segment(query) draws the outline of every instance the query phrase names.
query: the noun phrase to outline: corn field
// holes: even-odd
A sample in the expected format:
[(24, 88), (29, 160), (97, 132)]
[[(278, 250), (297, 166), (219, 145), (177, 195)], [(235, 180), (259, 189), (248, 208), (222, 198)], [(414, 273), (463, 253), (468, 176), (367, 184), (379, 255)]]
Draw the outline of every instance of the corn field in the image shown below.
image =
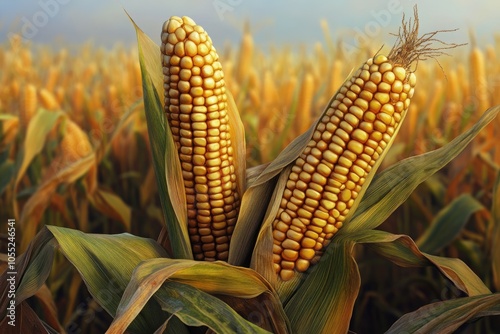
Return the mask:
[(347, 54), (338, 39), (333, 41), (327, 21), (319, 22), (324, 32), (310, 50), (295, 45), (266, 51), (256, 46), (250, 24), (246, 24), (240, 43), (215, 50), (208, 32), (189, 17), (173, 17), (164, 24), (160, 39), (150, 39), (136, 26), (138, 46), (130, 49), (119, 45), (107, 51), (85, 43), (76, 50), (58, 49), (15, 40), (0, 46), (0, 224), (2, 332), (8, 331), (7, 288), (8, 219), (16, 219), (16, 317), (20, 332), (149, 333), (269, 333), (403, 333), (495, 333), (500, 323), (500, 119), (500, 35), (490, 45), (478, 45), (472, 30), (466, 45), (446, 44), (448, 32), (416, 36), (418, 15), (403, 24), (393, 49), (394, 36), (385, 36)]

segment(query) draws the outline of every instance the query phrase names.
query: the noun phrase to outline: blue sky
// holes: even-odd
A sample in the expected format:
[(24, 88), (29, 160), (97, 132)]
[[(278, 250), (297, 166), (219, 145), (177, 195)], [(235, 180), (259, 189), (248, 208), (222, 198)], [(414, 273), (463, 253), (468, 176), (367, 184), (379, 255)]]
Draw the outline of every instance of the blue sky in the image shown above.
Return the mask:
[[(312, 1), (294, 0), (271, 1), (259, 0), (191, 0), (178, 1), (162, 0), (85, 0), (0, 0), (0, 43), (5, 42), (10, 34), (20, 34), (33, 42), (57, 45), (79, 44), (91, 40), (95, 45), (109, 47), (118, 42), (129, 45), (135, 42), (135, 33), (123, 10), (126, 9), (142, 29), (155, 40), (159, 40), (159, 33), (163, 22), (172, 15), (188, 15), (207, 30), (217, 46), (222, 47), (225, 41), (237, 43), (241, 35), (243, 23), (248, 18), (257, 44), (261, 46), (307, 43), (324, 40), (320, 24), (320, 19), (326, 19), (334, 36), (342, 35), (348, 42), (361, 34), (391, 43), (393, 39), (387, 34), (397, 30), (403, 12), (410, 16), (415, 1), (401, 0), (383, 0), (317, 1), (312, 5)], [(442, 0), (436, 1), (426, 0), (418, 2), (422, 32), (443, 29), (459, 28), (459, 31), (445, 37), (448, 42), (469, 42), (468, 29), (473, 27), (481, 44), (493, 42), (494, 33), (500, 34), (500, 0)]]

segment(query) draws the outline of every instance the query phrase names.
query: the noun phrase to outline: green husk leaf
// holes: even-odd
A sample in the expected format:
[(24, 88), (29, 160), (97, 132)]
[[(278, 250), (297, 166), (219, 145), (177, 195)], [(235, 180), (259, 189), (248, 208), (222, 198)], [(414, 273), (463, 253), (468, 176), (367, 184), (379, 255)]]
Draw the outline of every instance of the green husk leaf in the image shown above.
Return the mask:
[(495, 315), (500, 315), (500, 293), (460, 298), (438, 302), (426, 305), (413, 312), (406, 314), (395, 322), (386, 333), (447, 333), (451, 333), (457, 330), (459, 327), (468, 322), (484, 316)]
[(257, 235), (258, 234), (269, 202), (273, 193), (275, 182), (275, 178), (256, 186), (252, 186), (247, 189), (242, 198), (238, 219), (232, 237), (229, 252), (228, 262), (234, 265), (244, 266), (248, 266)]
[(494, 226), (491, 244), (492, 250), (492, 261), (493, 283), (496, 290), (500, 290), (500, 169), (497, 174), (493, 190), (492, 207), (491, 211), (493, 226)]
[(470, 195), (468, 194), (464, 194), (454, 200), (437, 214), (430, 226), (418, 240), (415, 241), (421, 251), (434, 254), (438, 252), (454, 240), (460, 233), (469, 219), (471, 215), (480, 210), (484, 209), (483, 205)]
[(388, 218), (390, 214), (406, 200), (417, 186), (456, 157), (485, 126), (495, 118), (500, 110), (500, 106), (489, 109), (484, 113), (480, 120), (469, 129), (446, 145), (436, 150), (417, 156), (406, 159), (388, 168), (376, 176), (374, 181), (368, 189), (359, 206), (352, 217), (344, 225), (338, 234), (348, 234), (360, 230), (367, 230), (376, 228)]
[(431, 255), (420, 251), (414, 241), (408, 235), (396, 235), (388, 232), (377, 230), (369, 230), (355, 232), (342, 236), (354, 242), (366, 244), (378, 253), (396, 264), (405, 267), (415, 267), (434, 266), (460, 290), (471, 296), (492, 293), (476, 274), (462, 261), (456, 258), (448, 258)]
[(287, 179), (292, 167), (288, 165), (279, 176), (278, 180), (268, 206), (263, 223), (258, 235), (252, 255), (251, 262), (251, 267), (264, 277), (268, 281), (277, 288), (278, 292), (282, 298), (281, 287), (277, 286), (278, 281), (276, 273), (273, 267), (272, 250), (273, 245), (272, 224), (280, 207), (282, 194), (286, 185)]
[[(239, 216), (233, 233), (229, 255), (229, 263), (237, 265), (248, 265), (252, 250), (252, 245), (254, 245), (256, 238), (260, 238), (265, 228), (263, 222), (267, 216), (268, 206), (271, 207), (275, 201), (280, 201), (281, 198), (276, 198), (274, 187), (283, 170), (298, 158), (306, 146), (313, 134), (317, 121), (303, 134), (294, 140), (279, 154), (277, 158), (267, 165), (261, 166), (251, 172), (259, 171), (252, 177), (251, 182), (242, 198)], [(256, 269), (259, 273), (263, 274), (266, 279), (271, 279), (268, 275), (260, 271), (262, 269)], [(272, 261), (272, 251), (269, 256), (265, 256)], [(267, 250), (262, 250), (263, 254)]]
[(352, 255), (354, 243), (342, 238), (336, 238), (330, 245), (318, 264), (313, 267), (309, 275), (302, 276), (305, 280), (300, 287), (285, 305), (285, 311), (290, 320), (294, 333), (347, 333), (355, 301), (357, 297), (361, 281), (357, 265)]
[[(254, 298), (262, 294), (270, 295), (274, 310), (281, 310), (281, 318), (275, 320), (283, 326), (286, 333), (286, 319), (277, 295), (269, 284), (259, 275), (251, 269), (232, 266), (224, 262), (203, 262), (188, 260), (160, 259), (153, 259), (144, 262), (136, 268), (132, 279), (124, 294), (115, 319), (110, 329), (119, 332), (123, 331), (151, 297), (160, 289), (163, 295), (169, 298), (185, 296), (184, 303), (191, 304), (196, 302), (187, 297), (191, 295), (196, 296), (200, 302), (207, 303), (211, 302), (217, 304), (204, 309), (199, 306), (195, 308), (185, 308), (184, 304), (180, 309), (167, 309), (188, 325), (200, 326), (204, 324), (213, 327), (216, 319), (223, 324), (225, 333), (231, 325), (219, 319), (218, 314), (227, 314), (235, 320), (240, 329), (250, 328), (246, 322), (238, 318), (230, 307), (219, 300), (215, 303), (212, 297), (206, 294), (225, 295), (240, 298)], [(178, 291), (170, 291), (168, 285), (173, 282), (181, 283)], [(187, 319), (197, 320), (195, 322), (185, 321)], [(166, 298), (156, 295), (160, 300)], [(201, 291), (195, 292), (191, 287)], [(215, 319), (211, 314), (216, 315)], [(169, 284), (164, 284), (167, 280)]]
[(266, 163), (257, 166), (251, 167), (246, 170), (246, 181), (248, 185), (251, 185), (258, 177), (267, 167), (270, 163)]
[[(151, 82), (155, 89), (158, 96), (162, 96), (164, 91), (163, 86), (163, 74), (161, 60), (161, 54), (159, 46), (144, 33), (137, 25), (130, 15), (125, 11), (128, 17), (133, 25), (136, 33), (139, 51), (139, 58), (141, 62), (141, 72), (145, 72), (149, 75)], [(144, 85), (144, 77), (143, 79), (143, 87)]]
[(238, 111), (236, 104), (232, 95), (228, 89), (226, 89), (227, 101), (227, 110), (229, 119), (229, 123), (231, 139), (231, 143), (233, 150), (233, 162), (235, 167), (235, 171), (237, 179), (237, 189), (240, 195), (243, 195), (246, 188), (246, 147), (245, 130)]
[(135, 24), (133, 20), (129, 17), (134, 25), (137, 35), (143, 87), (143, 91), (148, 131), (150, 140), (159, 194), (169, 234), (169, 238), (174, 258), (193, 259), (187, 228), (187, 210), (182, 175), (179, 161), (170, 129), (165, 117), (162, 104), (160, 98), (163, 94), (162, 71), (159, 47)]

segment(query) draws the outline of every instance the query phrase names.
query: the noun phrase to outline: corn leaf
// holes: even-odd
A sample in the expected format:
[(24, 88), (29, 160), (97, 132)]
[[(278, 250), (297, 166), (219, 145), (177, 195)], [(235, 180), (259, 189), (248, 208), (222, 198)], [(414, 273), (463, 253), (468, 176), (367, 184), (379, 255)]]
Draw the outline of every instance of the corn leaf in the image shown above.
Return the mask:
[[(41, 152), (45, 144), (45, 140), (48, 134), (53, 128), (55, 125), (57, 120), (64, 115), (62, 112), (57, 112), (40, 109), (33, 117), (30, 122), (27, 129), (25, 139), (23, 145), (22, 156), (20, 165), (17, 171), (14, 187), (14, 191), (16, 194), (18, 185), (30, 163), (37, 154)], [(16, 218), (19, 218), (19, 212), (17, 204), (17, 199), (14, 202), (14, 213)]]
[(47, 326), (37, 315), (27, 302), (23, 302), (16, 307), (15, 316), (15, 326), (9, 325), (10, 318), (5, 317), (0, 323), (0, 332), (8, 334), (13, 333), (49, 333)]
[[(164, 308), (181, 319), (185, 324), (193, 326), (207, 325), (214, 330), (229, 333), (237, 329), (253, 332), (258, 332), (254, 326), (242, 319), (225, 303), (207, 294), (226, 295), (244, 299), (254, 298), (262, 294), (268, 294), (274, 310), (281, 310), (281, 306), (277, 295), (263, 278), (251, 269), (239, 267), (235, 267), (223, 262), (201, 262), (189, 260), (177, 260), (164, 258), (145, 261), (137, 267), (130, 283), (125, 292), (110, 330), (120, 332), (126, 329), (130, 322), (158, 290), (163, 291), (156, 295), (157, 299), (164, 301)], [(281, 332), (286, 333), (286, 318), (282, 310), (281, 317), (275, 320), (282, 326)], [(172, 282), (182, 283), (174, 289), (170, 286)], [(219, 316), (225, 314), (226, 318)]]
[(269, 332), (245, 320), (230, 307), (219, 299), (190, 286), (173, 281), (170, 281), (165, 283), (158, 293), (156, 298), (164, 310), (173, 314), (185, 324), (189, 326), (201, 326), (205, 325), (216, 333), (226, 334), (239, 333), (255, 333), (264, 334)]
[(492, 250), (492, 260), (493, 282), (496, 290), (500, 290), (500, 169), (497, 174), (493, 190), (492, 208), (491, 211), (493, 223), (493, 232), (491, 244)]
[(456, 258), (448, 258), (431, 255), (420, 251), (415, 243), (409, 236), (403, 235), (395, 235), (388, 232), (376, 230), (370, 231), (358, 231), (344, 237), (354, 242), (366, 244), (382, 256), (403, 267), (413, 267), (434, 266), (460, 290), (471, 296), (491, 293), (490, 291), (476, 274), (462, 261)]
[(55, 165), (56, 172), (52, 175), (39, 186), (36, 191), (28, 200), (23, 207), (20, 218), (19, 225), (22, 229), (23, 233), (21, 241), (21, 250), (25, 249), (36, 234), (38, 226), (43, 214), (49, 203), (52, 196), (56, 191), (58, 186), (65, 183), (71, 184), (86, 173), (91, 167), (95, 165), (95, 155), (92, 153), (85, 157), (69, 164)]
[(429, 227), (424, 233), (416, 242), (416, 243), (421, 251), (429, 253), (436, 253), (451, 243), (460, 233), (469, 219), (471, 215), (480, 210), (484, 209), (483, 205), (480, 203), (469, 194), (464, 194), (453, 201), (439, 212)]
[[(27, 250), (20, 256), (16, 258), (16, 303), (17, 305), (28, 298), (34, 295), (44, 284), (50, 272), (54, 252), (53, 237), (49, 231), (44, 227), (37, 235), (30, 244)], [(7, 291), (7, 272), (4, 272), (0, 278), (0, 291)], [(7, 304), (7, 297), (5, 294), (1, 296), (0, 310), (5, 311)]]
[(395, 322), (386, 333), (447, 333), (451, 333), (455, 331), (464, 324), (483, 316), (496, 315), (500, 315), (500, 294), (492, 294), (460, 298), (438, 302), (426, 305), (413, 312), (406, 314)]
[(352, 255), (353, 242), (337, 237), (330, 245), (318, 264), (312, 269), (309, 275), (303, 277), (305, 281), (285, 305), (285, 311), (290, 320), (294, 333), (347, 333), (355, 301), (357, 297), (360, 285), (360, 277), (357, 265)]
[[(92, 296), (109, 314), (113, 316), (134, 269), (141, 261), (152, 258), (166, 256), (165, 251), (152, 240), (133, 236), (129, 234), (109, 235), (99, 235), (85, 234), (79, 231), (60, 227), (50, 226), (42, 229), (30, 244), (26, 252), (16, 259), (16, 305), (36, 294), (43, 286), (51, 270), (56, 246), (59, 245), (62, 252), (80, 273)], [(143, 312), (136, 319), (129, 328), (131, 333), (139, 333), (152, 332), (166, 320), (167, 316), (161, 310), (157, 303), (151, 302), (146, 305)], [(0, 304), (2, 312), (0, 316), (4, 316), (8, 300), (6, 293), (0, 296)], [(7, 288), (7, 271), (0, 276), (0, 289), (5, 292)]]
[[(105, 235), (88, 234), (75, 230), (52, 226), (48, 226), (49, 231), (53, 234), (62, 252), (80, 273), (90, 293), (94, 298), (110, 315), (114, 316), (122, 296), (136, 266), (143, 260), (166, 256), (164, 251), (154, 240), (137, 237), (129, 234)], [(160, 309), (157, 303), (148, 303), (141, 314), (136, 317), (129, 330), (135, 333), (152, 332), (162, 324), (167, 317)]]
[(149, 75), (151, 82), (155, 89), (158, 96), (163, 96), (163, 78), (161, 60), (161, 55), (159, 46), (146, 35), (136, 24), (127, 12), (126, 13), (134, 27), (136, 33), (139, 51), (139, 59), (141, 63), (141, 72), (145, 72)]
[(58, 314), (56, 305), (51, 292), (47, 285), (43, 284), (41, 288), (36, 292), (35, 296), (42, 306), (43, 316), (44, 321), (51, 327), (59, 332), (63, 332), (64, 328), (61, 324), (58, 319)]
[(17, 116), (9, 114), (1, 113), (0, 116), (0, 121), (12, 120), (18, 118)]
[(159, 194), (163, 209), (174, 258), (184, 258), (193, 259), (187, 228), (187, 212), (184, 187), (180, 164), (170, 129), (164, 115), (162, 104), (159, 97), (163, 95), (160, 56), (159, 47), (131, 20), (136, 30), (138, 42), (140, 67), (142, 75), (144, 100), (149, 137), (153, 154), (153, 158)]
[(3, 193), (13, 178), (13, 177), (15, 173), (15, 167), (14, 162), (10, 160), (5, 160), (0, 166), (0, 174), (2, 177), (0, 180), (0, 196)]
[(388, 168), (376, 176), (374, 181), (368, 189), (359, 206), (354, 214), (344, 225), (338, 234), (348, 234), (360, 230), (365, 230), (374, 229), (386, 220), (392, 212), (406, 200), (417, 186), (456, 157), (485, 126), (495, 118), (500, 110), (500, 105), (486, 111), (478, 122), (465, 132), (446, 145), (436, 150), (417, 156), (406, 159)]
[(117, 220), (123, 224), (126, 230), (126, 231), (130, 231), (131, 217), (131, 209), (120, 197), (113, 193), (99, 188), (92, 194), (89, 199), (91, 203), (95, 206), (98, 211), (113, 219)]

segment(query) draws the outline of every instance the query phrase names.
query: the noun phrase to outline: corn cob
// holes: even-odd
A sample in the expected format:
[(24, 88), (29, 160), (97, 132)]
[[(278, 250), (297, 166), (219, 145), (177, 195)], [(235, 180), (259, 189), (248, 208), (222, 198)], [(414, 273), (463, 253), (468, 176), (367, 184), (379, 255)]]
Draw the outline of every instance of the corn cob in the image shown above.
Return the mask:
[(217, 53), (208, 34), (189, 17), (172, 17), (163, 25), (161, 46), (165, 94), (165, 111), (180, 158), (187, 200), (188, 218), (188, 227), (194, 258), (198, 260), (226, 260), (228, 256), (229, 243), (239, 211), (240, 197), (236, 187), (236, 178), (227, 112), (227, 98), (224, 77)]
[(39, 92), (39, 96), (41, 105), (46, 109), (49, 110), (56, 110), (60, 109), (59, 103), (58, 103), (56, 98), (51, 91), (48, 90), (44, 88), (42, 88)]
[(37, 107), (37, 90), (35, 86), (31, 84), (27, 84), (23, 89), (22, 98), (20, 102), (20, 117), (21, 123), (23, 127), (27, 127), (29, 122), (34, 115), (36, 111)]
[(275, 271), (284, 280), (290, 280), (296, 271), (305, 272), (321, 251), (342, 226), (343, 222), (359, 193), (368, 175), (390, 141), (408, 108), (414, 91), (416, 76), (383, 55), (377, 55), (364, 63), (361, 67), (350, 79), (346, 81), (331, 101), (328, 109), (316, 127), (311, 140), (293, 166), (283, 193), (279, 211), (273, 223), (273, 258)]

